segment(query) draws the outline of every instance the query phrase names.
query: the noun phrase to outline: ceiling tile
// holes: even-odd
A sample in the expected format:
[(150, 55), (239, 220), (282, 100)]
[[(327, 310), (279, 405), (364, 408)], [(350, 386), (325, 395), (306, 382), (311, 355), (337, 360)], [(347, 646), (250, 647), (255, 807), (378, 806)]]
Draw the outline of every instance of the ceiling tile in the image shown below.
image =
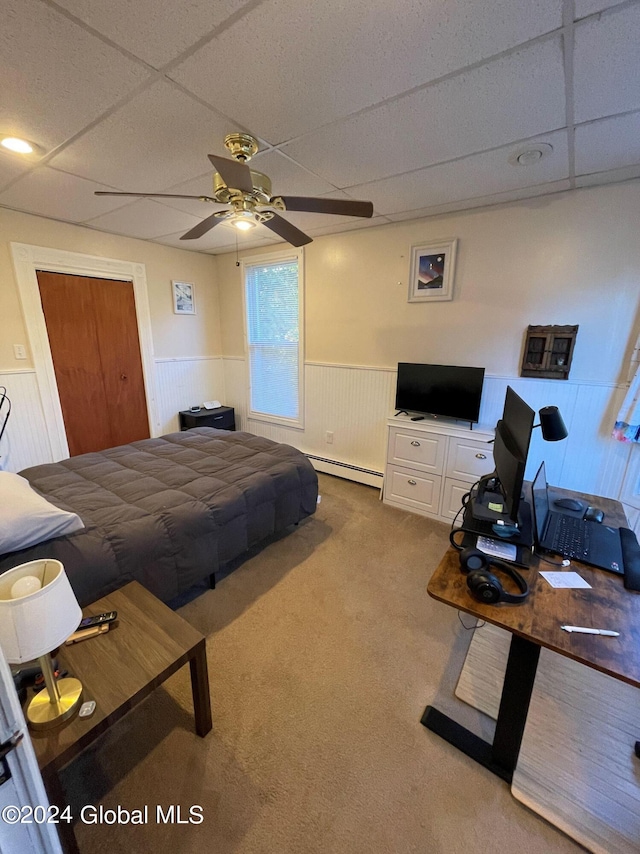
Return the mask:
[(637, 79), (640, 66), (640, 5), (636, 4), (578, 24), (575, 28), (574, 71), (574, 87), (575, 119), (577, 123), (640, 108), (640, 86)]
[(91, 227), (106, 231), (144, 239), (150, 239), (178, 231), (185, 232), (196, 225), (200, 219), (158, 204), (151, 200), (144, 199), (133, 203), (119, 209), (87, 221)]
[(576, 176), (575, 183), (577, 187), (586, 187), (626, 181), (636, 179), (640, 177), (640, 165), (636, 165), (587, 175)]
[(370, 219), (358, 218), (350, 218), (349, 223), (341, 223), (338, 228), (335, 224), (322, 227), (309, 228), (308, 233), (311, 236), (316, 237), (328, 234), (333, 234), (339, 232), (351, 231), (370, 227), (383, 225), (391, 221), (385, 217), (377, 216)]
[(276, 151), (270, 151), (256, 156), (251, 162), (251, 167), (267, 175), (272, 180), (273, 195), (297, 195), (314, 196), (330, 192), (335, 189), (330, 183), (314, 174), (285, 156)]
[(404, 172), (551, 131), (565, 125), (563, 69), (559, 39), (555, 38), (536, 44), (498, 60), (316, 132), (283, 148), (286, 153), (338, 186), (345, 187)]
[(109, 189), (101, 185), (45, 167), (41, 167), (26, 175), (4, 192), (0, 193), (0, 204), (18, 210), (25, 211), (60, 220), (79, 222), (95, 217), (125, 205), (129, 200), (95, 196), (93, 191)]
[(2, 80), (2, 94), (0, 98), (0, 130), (30, 139), (49, 151), (78, 132), (148, 77), (148, 71), (48, 6), (36, 0), (0, 0), (0, 76)]
[(186, 6), (183, 0), (111, 0), (97, 3), (93, 0), (57, 0), (58, 4), (113, 41), (156, 68), (162, 67), (247, 4), (251, 0), (191, 0)]
[(474, 4), (464, 0), (407, 0), (391, 3), (386, 0), (325, 0), (321, 3), (301, 3), (296, 0), (273, 0), (259, 5), (169, 74), (200, 97), (254, 130), (260, 136), (275, 144), (484, 59), (561, 26), (561, 4), (555, 0), (494, 0), (490, 3)]
[(221, 224), (208, 232), (197, 240), (181, 241), (180, 238), (184, 230), (157, 238), (155, 242), (183, 249), (205, 252), (209, 252), (217, 250), (230, 251), (235, 251), (237, 237), (238, 250), (248, 249), (255, 245), (267, 245), (278, 241), (278, 238), (262, 226), (258, 226), (250, 233), (240, 232), (231, 226)]
[(614, 168), (624, 167), (640, 163), (640, 112), (603, 119), (576, 127), (575, 132), (576, 173), (580, 174), (597, 172)]
[(0, 153), (0, 190), (28, 169), (29, 165), (17, 157), (5, 156)]
[[(497, 149), (402, 175), (350, 188), (350, 194), (372, 200), (377, 213), (387, 214), (433, 206), (475, 197), (480, 197), (523, 187), (542, 184), (568, 177), (569, 169), (567, 139), (566, 131), (559, 131), (519, 145)], [(535, 147), (536, 141), (553, 145), (553, 151), (532, 165), (527, 166), (513, 165), (508, 158), (523, 149)]]
[(55, 167), (121, 190), (139, 192), (161, 192), (169, 187), (203, 173), (208, 164), (207, 153), (229, 154), (223, 146), (224, 135), (237, 128), (168, 83), (161, 80), (144, 91), (50, 161)]
[(577, 20), (591, 14), (599, 12), (619, 4), (622, 0), (575, 0), (575, 8), (574, 19)]
[(412, 220), (454, 212), (473, 209), (516, 201), (531, 199), (572, 189), (569, 179), (532, 187), (528, 187), (482, 197), (443, 204), (411, 211), (405, 211), (401, 213), (388, 215), (388, 220), (396, 222)]

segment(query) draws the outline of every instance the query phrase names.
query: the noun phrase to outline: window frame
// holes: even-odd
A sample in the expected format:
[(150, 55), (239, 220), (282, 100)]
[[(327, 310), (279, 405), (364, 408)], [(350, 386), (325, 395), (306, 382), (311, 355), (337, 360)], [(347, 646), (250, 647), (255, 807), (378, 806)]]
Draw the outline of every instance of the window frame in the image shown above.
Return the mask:
[[(304, 309), (305, 280), (304, 275), (304, 252), (302, 247), (296, 249), (292, 247), (286, 251), (258, 256), (250, 256), (241, 260), (244, 340), (246, 367), (246, 395), (248, 419), (270, 423), (295, 429), (303, 430), (305, 422), (304, 374), (305, 362)], [(292, 418), (265, 413), (251, 409), (252, 389), (251, 363), (249, 345), (247, 299), (247, 268), (265, 265), (273, 265), (296, 259), (298, 267), (298, 418)]]

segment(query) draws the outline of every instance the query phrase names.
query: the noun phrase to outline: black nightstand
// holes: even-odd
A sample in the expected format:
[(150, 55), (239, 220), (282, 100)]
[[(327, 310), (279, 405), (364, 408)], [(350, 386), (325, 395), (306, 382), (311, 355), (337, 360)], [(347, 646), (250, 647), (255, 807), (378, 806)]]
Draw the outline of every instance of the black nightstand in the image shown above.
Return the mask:
[(193, 428), (200, 427), (210, 427), (232, 431), (235, 431), (235, 421), (234, 408), (225, 406), (210, 410), (202, 408), (197, 412), (193, 412), (189, 410), (179, 412), (180, 429), (183, 431)]

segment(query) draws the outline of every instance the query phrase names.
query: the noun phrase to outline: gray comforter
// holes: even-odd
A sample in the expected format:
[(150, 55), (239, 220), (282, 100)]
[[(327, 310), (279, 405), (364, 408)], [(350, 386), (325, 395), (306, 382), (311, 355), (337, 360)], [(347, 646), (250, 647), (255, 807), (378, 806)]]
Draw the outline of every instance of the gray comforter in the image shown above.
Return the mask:
[(230, 432), (203, 427), (27, 469), (20, 472), (38, 492), (60, 508), (78, 513), (86, 529), (0, 558), (0, 571), (42, 556), (61, 560), (82, 606), (135, 579), (166, 602), (258, 543), (315, 512), (317, 499), (317, 475), (307, 458), (295, 448), (243, 432)]

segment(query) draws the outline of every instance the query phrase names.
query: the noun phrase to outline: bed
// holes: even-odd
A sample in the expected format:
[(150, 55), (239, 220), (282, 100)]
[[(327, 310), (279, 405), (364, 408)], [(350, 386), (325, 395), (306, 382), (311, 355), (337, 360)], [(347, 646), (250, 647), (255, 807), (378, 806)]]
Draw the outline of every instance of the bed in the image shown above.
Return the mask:
[(130, 581), (137, 580), (162, 600), (167, 602), (252, 548), (314, 513), (317, 505), (317, 474), (304, 454), (292, 447), (244, 432), (232, 432), (202, 427), (26, 469), (20, 473), (37, 493), (57, 508), (78, 514), (85, 528), (0, 556), (0, 572), (22, 563), (44, 557), (61, 560), (81, 605), (94, 601)]

